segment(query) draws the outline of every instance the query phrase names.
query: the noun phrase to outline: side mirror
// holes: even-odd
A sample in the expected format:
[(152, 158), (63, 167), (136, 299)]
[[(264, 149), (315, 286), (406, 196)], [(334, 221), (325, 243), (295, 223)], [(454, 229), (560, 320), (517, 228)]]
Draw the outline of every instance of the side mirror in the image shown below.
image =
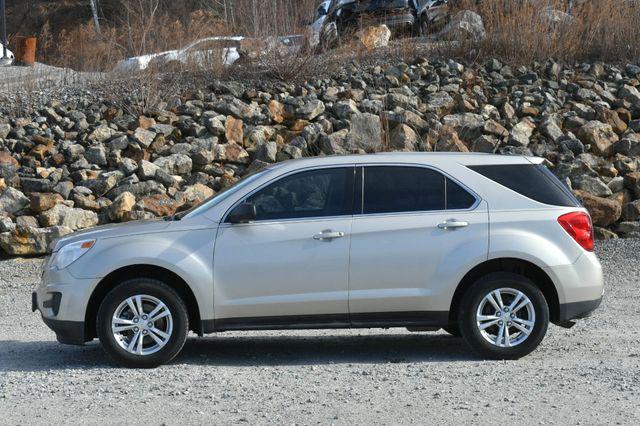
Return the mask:
[(240, 204), (233, 209), (229, 214), (227, 218), (228, 222), (234, 224), (251, 222), (256, 220), (257, 214), (256, 209), (254, 204), (245, 202)]

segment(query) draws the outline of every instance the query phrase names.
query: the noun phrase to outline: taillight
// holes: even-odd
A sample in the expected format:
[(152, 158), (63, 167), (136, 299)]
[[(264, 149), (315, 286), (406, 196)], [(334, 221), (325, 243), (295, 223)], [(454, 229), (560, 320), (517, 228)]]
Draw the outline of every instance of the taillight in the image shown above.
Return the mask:
[(573, 239), (583, 248), (588, 251), (594, 251), (594, 233), (591, 218), (586, 212), (573, 212), (561, 216), (558, 218), (558, 222)]

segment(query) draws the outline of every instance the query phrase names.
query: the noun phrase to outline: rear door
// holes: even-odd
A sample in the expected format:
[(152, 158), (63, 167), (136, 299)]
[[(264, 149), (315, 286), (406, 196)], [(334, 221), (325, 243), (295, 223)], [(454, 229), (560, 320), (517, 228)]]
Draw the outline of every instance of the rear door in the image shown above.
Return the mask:
[(361, 214), (354, 216), (351, 233), (349, 303), (351, 321), (354, 326), (373, 323), (388, 324), (424, 324), (445, 322), (451, 297), (460, 278), (471, 265), (479, 263), (486, 258), (488, 250), (488, 218), (487, 205), (468, 189), (452, 178), (435, 169), (421, 166), (391, 165), (371, 165), (358, 169), (361, 174)]

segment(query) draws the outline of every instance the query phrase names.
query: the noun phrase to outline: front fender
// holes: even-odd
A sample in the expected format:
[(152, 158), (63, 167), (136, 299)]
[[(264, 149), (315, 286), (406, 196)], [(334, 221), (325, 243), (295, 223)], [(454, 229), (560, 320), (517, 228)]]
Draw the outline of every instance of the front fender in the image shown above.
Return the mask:
[(200, 307), (202, 319), (213, 318), (213, 276), (212, 272), (213, 256), (213, 250), (216, 233), (216, 228), (209, 228), (149, 234), (142, 236), (126, 236), (98, 239), (93, 249), (69, 267), (69, 272), (78, 279), (100, 279), (117, 270), (128, 266), (141, 265), (149, 265), (164, 268), (174, 273), (183, 279), (191, 289)]

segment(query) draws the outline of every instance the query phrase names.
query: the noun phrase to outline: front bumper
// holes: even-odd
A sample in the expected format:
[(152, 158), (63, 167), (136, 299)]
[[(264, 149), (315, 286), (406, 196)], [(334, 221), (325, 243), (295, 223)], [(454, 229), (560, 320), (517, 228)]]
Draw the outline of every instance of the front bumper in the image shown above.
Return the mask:
[(99, 279), (79, 279), (70, 274), (69, 270), (51, 270), (47, 268), (47, 262), (44, 263), (41, 283), (33, 290), (31, 303), (33, 311), (39, 311), (43, 320), (48, 327), (56, 333), (57, 340), (62, 343), (71, 344), (82, 344), (92, 339), (86, 337), (93, 333), (88, 333), (85, 326), (85, 317), (89, 299)]
[[(66, 344), (81, 345), (90, 339), (86, 339), (85, 323), (82, 321), (68, 321), (45, 317), (45, 316), (41, 311), (41, 315), (44, 322), (56, 335), (56, 339), (61, 343)], [(59, 308), (60, 298), (54, 295), (51, 299), (39, 302), (44, 306), (53, 305), (45, 309), (50, 309), (53, 311)], [(32, 294), (32, 311), (40, 310), (39, 306), (38, 293), (34, 291)], [(55, 294), (60, 295), (60, 293), (56, 293)]]

